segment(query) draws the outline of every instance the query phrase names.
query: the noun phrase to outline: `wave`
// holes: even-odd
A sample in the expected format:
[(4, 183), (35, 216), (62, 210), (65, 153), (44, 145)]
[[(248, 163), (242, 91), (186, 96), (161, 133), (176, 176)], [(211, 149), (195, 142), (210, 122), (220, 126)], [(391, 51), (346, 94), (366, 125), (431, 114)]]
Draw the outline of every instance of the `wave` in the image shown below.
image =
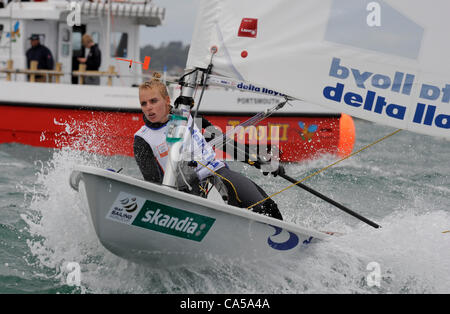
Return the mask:
[[(384, 204), (393, 210), (389, 213), (373, 213), (384, 228), (374, 229), (355, 220), (350, 223), (348, 216), (331, 211), (327, 213), (322, 211), (327, 206), (311, 198), (306, 203), (309, 209), (285, 209), (289, 220), (344, 234), (327, 241), (311, 245), (304, 255), (299, 255), (296, 259), (224, 262), (211, 258), (208, 264), (156, 270), (124, 260), (107, 251), (98, 240), (88, 218), (83, 198), (69, 187), (68, 179), (74, 165), (81, 164), (105, 168), (125, 168), (125, 174), (141, 177), (133, 159), (126, 157), (108, 158), (83, 152), (64, 149), (55, 151), (49, 162), (43, 164), (37, 175), (35, 196), (31, 201), (29, 211), (21, 216), (27, 224), (31, 238), (27, 240), (27, 245), (39, 264), (55, 271), (49, 277), (59, 282), (61, 287), (67, 287), (70, 271), (68, 264), (75, 261), (80, 267), (80, 286), (72, 292), (107, 293), (424, 293), (450, 293), (450, 283), (446, 280), (450, 271), (449, 257), (450, 233), (441, 233), (450, 229), (450, 213), (441, 208), (439, 203), (427, 203), (419, 196), (406, 193), (410, 201), (406, 203)], [(373, 270), (367, 270), (369, 264), (378, 265), (380, 270), (379, 285), (369, 286), (368, 277)], [(288, 166), (291, 171), (301, 173), (307, 170), (311, 165)], [(293, 198), (280, 203), (286, 205), (298, 200), (298, 192), (292, 192)], [(373, 194), (371, 199), (363, 199), (376, 204), (377, 196)], [(319, 164), (328, 162), (327, 158), (314, 162)], [(324, 188), (325, 184), (318, 180), (319, 187)]]

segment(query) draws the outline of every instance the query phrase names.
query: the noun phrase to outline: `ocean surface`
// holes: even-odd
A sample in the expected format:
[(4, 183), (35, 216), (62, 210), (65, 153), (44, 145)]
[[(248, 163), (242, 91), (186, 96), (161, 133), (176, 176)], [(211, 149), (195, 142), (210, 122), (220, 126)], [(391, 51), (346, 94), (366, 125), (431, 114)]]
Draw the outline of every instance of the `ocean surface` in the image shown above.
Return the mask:
[[(311, 293), (450, 293), (450, 231), (450, 204), (450, 141), (402, 131), (392, 137), (311, 178), (304, 183), (381, 225), (382, 229), (375, 229), (297, 187), (292, 188), (274, 197), (280, 208), (285, 220), (311, 228), (339, 232), (331, 241), (312, 244), (304, 255), (287, 260), (243, 261), (222, 262), (215, 260), (201, 265), (164, 269), (156, 269), (131, 263), (114, 255), (101, 246), (89, 224), (79, 194), (70, 188), (68, 182), (72, 167), (77, 164), (93, 165), (103, 168), (123, 168), (122, 173), (141, 178), (134, 159), (127, 157), (107, 157), (66, 149), (60, 150), (35, 147), (18, 144), (0, 144), (0, 293), (266, 293), (286, 294)], [(392, 132), (392, 128), (356, 120), (356, 150)], [(337, 160), (336, 156), (322, 156), (316, 160), (284, 165), (290, 177), (301, 179)], [(254, 169), (239, 163), (231, 163), (232, 168), (243, 172), (253, 179), (271, 195), (290, 184), (279, 177), (268, 180)], [(80, 272), (79, 285), (74, 285), (69, 279), (74, 270), (72, 262), (78, 263)]]

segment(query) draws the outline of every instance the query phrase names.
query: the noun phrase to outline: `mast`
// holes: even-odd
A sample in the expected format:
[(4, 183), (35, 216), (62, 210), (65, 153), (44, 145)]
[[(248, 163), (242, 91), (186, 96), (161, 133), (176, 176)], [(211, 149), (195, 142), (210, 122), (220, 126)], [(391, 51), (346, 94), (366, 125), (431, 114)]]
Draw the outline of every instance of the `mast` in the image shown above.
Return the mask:
[(197, 71), (195, 71), (188, 75), (186, 81), (181, 82), (180, 85), (182, 86), (180, 96), (174, 101), (175, 108), (168, 125), (167, 140), (170, 146), (169, 149), (169, 158), (163, 180), (163, 185), (172, 187), (176, 187), (177, 172), (178, 164), (181, 160), (182, 149), (184, 137), (185, 136), (190, 115), (190, 111), (193, 105), (193, 95), (194, 95), (197, 78)]

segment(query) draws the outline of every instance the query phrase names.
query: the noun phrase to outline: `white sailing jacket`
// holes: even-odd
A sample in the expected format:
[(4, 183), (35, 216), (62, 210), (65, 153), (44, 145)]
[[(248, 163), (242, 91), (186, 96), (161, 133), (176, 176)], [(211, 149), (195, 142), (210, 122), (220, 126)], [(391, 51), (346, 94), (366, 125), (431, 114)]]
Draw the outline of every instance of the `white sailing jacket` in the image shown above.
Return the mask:
[[(193, 129), (192, 136), (189, 136), (190, 130), (190, 125), (192, 122), (192, 116), (189, 119), (184, 138), (182, 152), (183, 150), (182, 160), (194, 160), (198, 162), (196, 170), (197, 175), (200, 181), (214, 173), (209, 170), (215, 171), (214, 172), (226, 166), (222, 161), (215, 160), (215, 153), (213, 148), (207, 142), (195, 124)], [(158, 163), (163, 171), (165, 172), (169, 154), (169, 146), (166, 141), (166, 135), (169, 123), (166, 123), (165, 125), (159, 128), (151, 128), (145, 125), (134, 134), (142, 138), (149, 144)]]

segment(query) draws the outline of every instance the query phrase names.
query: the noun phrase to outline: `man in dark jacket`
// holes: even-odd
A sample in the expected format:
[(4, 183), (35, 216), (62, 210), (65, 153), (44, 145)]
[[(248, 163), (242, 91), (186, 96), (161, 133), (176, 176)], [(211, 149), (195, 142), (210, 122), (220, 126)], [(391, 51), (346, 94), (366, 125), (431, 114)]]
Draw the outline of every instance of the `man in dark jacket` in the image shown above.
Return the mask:
[[(85, 33), (82, 38), (82, 43), (84, 47), (90, 49), (87, 58), (78, 58), (78, 62), (86, 64), (86, 71), (99, 71), (101, 63), (101, 52), (97, 44), (95, 44), (91, 36)], [(85, 85), (100, 85), (100, 76), (86, 76), (85, 79)]]
[[(29, 38), (31, 41), (31, 48), (27, 50), (26, 54), (27, 60), (27, 67), (30, 68), (31, 61), (38, 61), (38, 69), (49, 70), (53, 70), (54, 66), (54, 60), (51, 51), (45, 46), (40, 43), (39, 35), (34, 34)], [(36, 75), (36, 82), (46, 82), (46, 76)]]

